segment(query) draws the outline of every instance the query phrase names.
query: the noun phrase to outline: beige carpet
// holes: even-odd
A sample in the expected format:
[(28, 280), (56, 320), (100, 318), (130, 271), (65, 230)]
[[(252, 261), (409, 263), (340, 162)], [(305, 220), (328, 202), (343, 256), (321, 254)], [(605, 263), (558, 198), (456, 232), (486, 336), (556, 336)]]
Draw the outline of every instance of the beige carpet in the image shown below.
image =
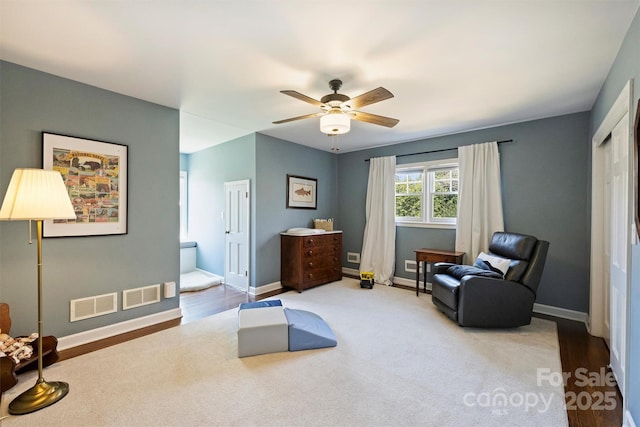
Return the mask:
[[(460, 328), (436, 310), (428, 295), (415, 296), (414, 292), (377, 285), (372, 289), (360, 289), (358, 280), (345, 280), (299, 293), (291, 292), (278, 296), (287, 307), (313, 311), (325, 319), (337, 336), (339, 346), (332, 348), (237, 358), (237, 311), (233, 310), (53, 365), (45, 370), (45, 379), (67, 381), (70, 385), (70, 394), (55, 405), (29, 415), (11, 416), (3, 420), (2, 426), (104, 426), (524, 426), (567, 426), (562, 385), (554, 388), (545, 382), (538, 385), (537, 368), (546, 368), (553, 372), (561, 372), (555, 323), (535, 318), (532, 325), (515, 330), (497, 331)], [(6, 416), (8, 401), (35, 382), (35, 373), (21, 376), (19, 384), (7, 393), (2, 402), (1, 414)]]

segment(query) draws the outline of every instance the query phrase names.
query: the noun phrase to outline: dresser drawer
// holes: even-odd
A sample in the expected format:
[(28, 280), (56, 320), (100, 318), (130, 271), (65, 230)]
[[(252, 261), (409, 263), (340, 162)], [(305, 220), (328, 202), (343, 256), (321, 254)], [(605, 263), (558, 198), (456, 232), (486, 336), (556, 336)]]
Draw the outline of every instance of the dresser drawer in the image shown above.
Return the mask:
[(321, 256), (309, 257), (305, 258), (302, 264), (302, 267), (304, 271), (315, 269), (329, 267), (340, 266), (340, 261), (339, 256)]
[(303, 254), (304, 259), (319, 257), (325, 257), (329, 256), (333, 257), (337, 256), (339, 257), (341, 253), (341, 245), (334, 244), (329, 246), (319, 246), (309, 247), (304, 249)]
[(311, 248), (332, 245), (336, 244), (341, 241), (341, 235), (333, 234), (326, 235), (322, 235), (304, 236), (303, 241), (303, 246), (306, 248)]

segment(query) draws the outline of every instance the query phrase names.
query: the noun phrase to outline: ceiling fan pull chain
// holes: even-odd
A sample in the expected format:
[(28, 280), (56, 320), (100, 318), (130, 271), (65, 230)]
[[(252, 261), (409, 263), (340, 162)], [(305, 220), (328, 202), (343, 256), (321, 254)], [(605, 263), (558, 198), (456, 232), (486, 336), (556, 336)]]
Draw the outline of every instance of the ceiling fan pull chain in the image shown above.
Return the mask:
[(340, 149), (338, 146), (338, 134), (332, 134), (331, 136), (330, 134), (331, 140), (331, 151), (340, 151)]

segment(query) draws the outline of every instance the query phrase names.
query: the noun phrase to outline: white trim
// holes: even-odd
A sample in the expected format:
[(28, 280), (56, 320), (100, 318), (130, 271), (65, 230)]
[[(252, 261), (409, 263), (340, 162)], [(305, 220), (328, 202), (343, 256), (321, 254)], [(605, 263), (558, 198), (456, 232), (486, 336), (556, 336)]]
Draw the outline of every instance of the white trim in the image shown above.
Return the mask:
[(633, 87), (633, 80), (628, 80), (623, 89), (612, 106), (596, 131), (592, 139), (592, 143), (597, 146), (604, 142), (613, 129), (626, 113), (632, 111), (632, 106), (631, 102)]
[[(409, 287), (415, 288), (416, 284), (416, 283), (415, 279), (410, 279), (399, 277), (393, 277), (393, 283)], [(421, 291), (424, 289), (423, 285), (423, 281), (419, 281), (419, 288)], [(427, 282), (427, 290), (431, 290), (433, 285), (429, 282)]]
[(342, 267), (342, 273), (348, 275), (359, 277), (360, 272), (356, 269), (346, 267)]
[(554, 317), (576, 321), (583, 323), (587, 325), (588, 318), (588, 314), (583, 312), (552, 306), (536, 303), (534, 303), (533, 312), (535, 313), (553, 316)]
[[(588, 314), (583, 312), (558, 307), (535, 303), (533, 309), (534, 313), (549, 315), (554, 317), (576, 321), (587, 324)], [(393, 277), (393, 283), (396, 284), (411, 287), (415, 287), (415, 279), (411, 279), (400, 277)], [(343, 268), (343, 273), (353, 275), (359, 275), (358, 271), (353, 269)], [(419, 287), (421, 291), (423, 288), (423, 281), (419, 281)], [(427, 290), (431, 290), (431, 283), (427, 282)]]
[[(609, 281), (601, 280), (606, 270), (599, 248), (603, 248), (604, 240), (603, 226), (604, 221), (601, 207), (603, 203), (604, 193), (602, 183), (604, 179), (603, 150), (600, 146), (624, 116), (628, 113), (629, 127), (629, 134), (628, 139), (630, 146), (633, 142), (633, 79), (629, 79), (594, 134), (592, 139), (591, 222), (590, 286), (590, 294), (589, 319), (588, 329), (591, 334), (601, 337), (606, 336), (605, 311), (602, 303), (605, 299), (605, 284)], [(625, 344), (625, 352), (624, 359), (628, 361), (629, 352), (630, 294), (630, 279), (631, 249), (627, 253), (627, 277), (626, 316), (624, 336)], [(628, 206), (630, 218), (634, 217), (632, 206), (635, 197), (632, 193), (633, 186), (631, 173), (629, 173), (629, 181), (627, 186), (629, 193)], [(622, 393), (624, 405), (623, 409), (628, 408), (626, 401), (629, 369), (625, 369)], [(629, 171), (633, 171), (633, 156), (629, 155)], [(636, 230), (630, 222), (630, 229)], [(630, 230), (629, 235), (633, 235)]]
[(177, 308), (133, 319), (78, 333), (72, 335), (64, 336), (58, 339), (58, 350), (64, 350), (93, 342), (136, 330), (151, 326), (168, 321), (182, 318), (182, 313), (180, 308)]
[[(631, 102), (633, 86), (633, 81), (629, 80), (626, 84), (593, 136), (592, 141), (592, 177), (591, 186), (592, 190), (591, 217), (590, 293), (589, 322), (589, 332), (596, 336), (602, 337), (606, 334), (605, 313), (602, 303), (604, 299), (604, 283), (602, 279), (605, 269), (598, 248), (603, 247), (604, 234), (602, 230), (603, 216), (600, 208), (603, 202), (603, 192), (600, 184), (603, 180), (604, 170), (600, 146), (606, 139), (616, 125), (624, 115), (632, 110)], [(629, 116), (631, 121), (631, 113)]]
[(250, 287), (249, 294), (255, 296), (260, 295), (274, 291), (277, 291), (283, 288), (280, 281), (279, 281), (268, 284), (257, 287)]
[(623, 425), (623, 427), (636, 427), (636, 424), (629, 410), (626, 410), (624, 414)]
[(430, 223), (422, 222), (400, 221), (396, 221), (396, 227), (407, 227), (422, 228), (445, 229), (456, 229), (456, 224), (444, 223)]

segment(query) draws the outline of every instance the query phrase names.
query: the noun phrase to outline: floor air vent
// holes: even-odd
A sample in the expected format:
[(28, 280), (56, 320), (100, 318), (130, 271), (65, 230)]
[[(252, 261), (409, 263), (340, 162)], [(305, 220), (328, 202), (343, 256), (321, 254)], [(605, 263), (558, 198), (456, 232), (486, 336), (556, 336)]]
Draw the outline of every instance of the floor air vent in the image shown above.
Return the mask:
[(72, 300), (70, 302), (70, 321), (72, 322), (99, 316), (115, 312), (117, 311), (117, 293), (111, 293), (102, 295)]
[(129, 309), (149, 304), (160, 302), (160, 284), (155, 285), (127, 290), (123, 291), (123, 310)]

